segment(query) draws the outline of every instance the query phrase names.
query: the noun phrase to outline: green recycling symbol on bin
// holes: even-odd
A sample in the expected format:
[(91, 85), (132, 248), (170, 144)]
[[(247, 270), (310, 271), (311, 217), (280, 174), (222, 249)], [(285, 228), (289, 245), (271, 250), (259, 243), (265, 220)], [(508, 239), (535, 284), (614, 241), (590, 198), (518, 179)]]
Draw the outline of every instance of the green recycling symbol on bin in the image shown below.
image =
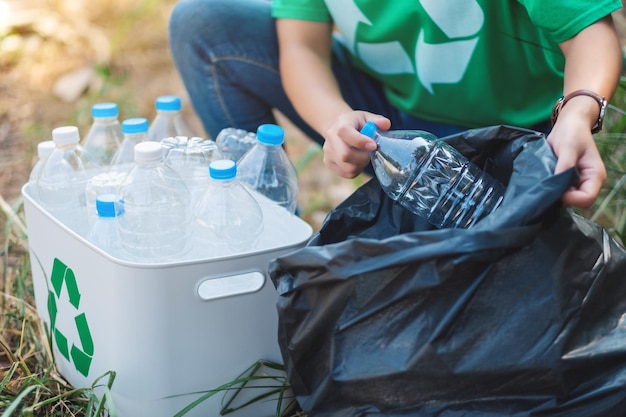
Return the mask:
[[(73, 363), (77, 371), (86, 376), (88, 375), (94, 351), (94, 346), (86, 316), (84, 313), (79, 312), (79, 305), (81, 297), (73, 270), (55, 257), (51, 277), (52, 290), (49, 291), (48, 298), (48, 310), (50, 318), (50, 323), (51, 333), (54, 340), (59, 351), (68, 361)], [(68, 338), (56, 327), (58, 310), (57, 302), (65, 302), (60, 299), (62, 291), (63, 285), (65, 285), (70, 304), (73, 306), (77, 313), (74, 320), (80, 341), (80, 347), (73, 342), (70, 349)]]

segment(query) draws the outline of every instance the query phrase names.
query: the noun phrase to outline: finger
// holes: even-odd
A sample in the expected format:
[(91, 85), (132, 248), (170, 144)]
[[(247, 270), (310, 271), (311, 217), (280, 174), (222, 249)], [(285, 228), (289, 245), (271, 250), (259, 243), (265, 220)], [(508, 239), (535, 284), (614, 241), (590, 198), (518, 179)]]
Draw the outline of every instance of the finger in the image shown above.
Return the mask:
[(323, 147), (324, 154), (323, 163), (339, 175), (345, 178), (353, 178), (359, 175), (364, 168), (369, 162), (369, 153), (347, 146), (343, 142), (331, 143), (331, 141), (326, 141)]
[(334, 172), (340, 176), (344, 178), (351, 179), (357, 177), (363, 170), (367, 164), (367, 162), (362, 164), (352, 163), (338, 163), (333, 160), (328, 159), (325, 155), (323, 159), (324, 164)]
[(576, 166), (577, 160), (577, 156), (573, 150), (569, 148), (565, 148), (556, 156), (558, 157), (557, 162), (554, 173), (557, 174), (573, 167)]
[(337, 133), (340, 138), (342, 138), (342, 142), (349, 147), (356, 150), (365, 151), (375, 151), (377, 147), (376, 143), (370, 138), (360, 133), (360, 131), (350, 126), (342, 126)]
[(567, 206), (586, 208), (590, 207), (594, 202), (600, 188), (596, 185), (600, 183), (594, 183), (591, 181), (587, 181), (583, 183), (580, 183), (578, 187), (572, 187), (563, 194), (561, 200), (564, 205)]
[(606, 178), (606, 172), (603, 168), (603, 164), (597, 167), (594, 166), (581, 168), (579, 171), (579, 180), (577, 184), (565, 192), (562, 197), (563, 203), (569, 206), (572, 206), (584, 208), (590, 207), (594, 202), (597, 197)]

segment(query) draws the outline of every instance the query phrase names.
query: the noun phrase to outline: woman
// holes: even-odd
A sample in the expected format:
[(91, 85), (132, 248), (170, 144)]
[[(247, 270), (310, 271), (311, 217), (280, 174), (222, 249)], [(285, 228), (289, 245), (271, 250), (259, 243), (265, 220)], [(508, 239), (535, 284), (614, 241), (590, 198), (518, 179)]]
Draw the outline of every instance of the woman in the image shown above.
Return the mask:
[[(260, 123), (274, 123), (273, 110), (279, 110), (314, 140), (324, 145), (324, 163), (341, 176), (351, 178), (359, 174), (369, 162), (368, 150), (376, 148), (373, 142), (358, 132), (367, 120), (373, 121), (382, 129), (423, 129), (442, 136), (475, 127), (508, 124), (544, 131), (558, 159), (556, 173), (575, 166), (580, 180), (562, 196), (563, 204), (587, 208), (593, 203), (607, 174), (591, 133), (600, 128), (605, 104), (614, 93), (621, 70), (621, 46), (610, 14), (621, 7), (620, 0), (534, 0), (490, 2), (486, 0), (432, 0), (410, 1), (349, 0), (181, 0), (173, 11), (170, 24), (171, 50), (194, 107), (209, 135), (215, 137), (222, 128), (231, 126), (253, 131)], [(554, 126), (549, 120), (554, 113)]]

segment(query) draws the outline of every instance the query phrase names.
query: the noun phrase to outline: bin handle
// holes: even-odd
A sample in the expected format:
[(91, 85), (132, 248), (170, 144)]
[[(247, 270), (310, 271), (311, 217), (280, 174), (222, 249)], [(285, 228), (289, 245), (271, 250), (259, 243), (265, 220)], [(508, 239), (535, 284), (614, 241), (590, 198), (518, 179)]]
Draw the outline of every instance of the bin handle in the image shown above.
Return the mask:
[(200, 298), (205, 301), (234, 296), (257, 292), (264, 286), (265, 281), (265, 277), (261, 272), (255, 271), (245, 273), (220, 277), (213, 277), (207, 278), (201, 281), (197, 288), (197, 292)]

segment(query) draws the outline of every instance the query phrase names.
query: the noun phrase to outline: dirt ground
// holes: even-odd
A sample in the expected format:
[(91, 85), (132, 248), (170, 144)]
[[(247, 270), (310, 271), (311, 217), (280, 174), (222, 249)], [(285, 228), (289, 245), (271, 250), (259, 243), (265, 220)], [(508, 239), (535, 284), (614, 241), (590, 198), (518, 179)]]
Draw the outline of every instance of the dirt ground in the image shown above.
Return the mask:
[[(90, 105), (103, 101), (114, 101), (120, 105), (120, 120), (130, 117), (146, 117), (150, 119), (154, 116), (154, 100), (158, 95), (175, 94), (182, 97), (185, 116), (200, 136), (206, 136), (190, 104), (184, 87), (174, 67), (167, 44), (167, 21), (176, 0), (142, 0), (130, 2), (123, 0), (0, 0), (0, 195), (11, 207), (19, 207), (21, 191), (36, 157), (36, 143), (51, 138), (51, 129), (63, 125), (77, 125), (82, 135), (86, 134), (91, 122)], [(360, 182), (340, 179), (323, 166), (319, 147), (315, 146), (298, 131), (287, 126), (287, 149), (295, 164), (303, 164), (304, 158), (313, 157), (300, 171), (299, 203), (305, 219), (317, 230), (328, 211), (349, 195)]]

